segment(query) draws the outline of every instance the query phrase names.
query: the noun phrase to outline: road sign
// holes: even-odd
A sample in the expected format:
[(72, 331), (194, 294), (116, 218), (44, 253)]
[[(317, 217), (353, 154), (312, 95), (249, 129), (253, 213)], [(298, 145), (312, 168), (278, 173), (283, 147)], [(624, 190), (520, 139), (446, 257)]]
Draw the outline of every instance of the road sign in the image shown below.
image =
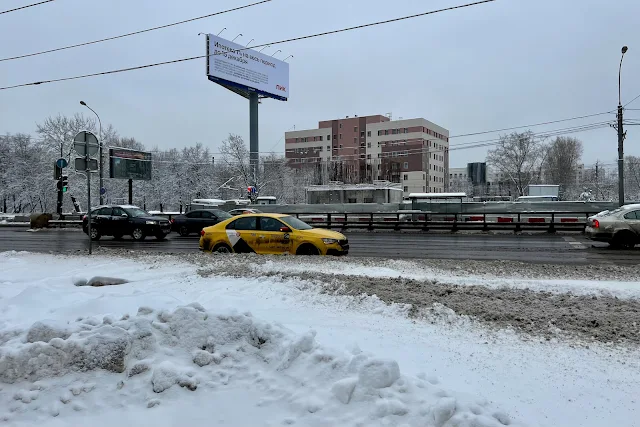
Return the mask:
[(56, 161), (56, 166), (57, 164), (58, 168), (66, 168), (68, 165), (67, 159), (61, 158)]
[(97, 154), (99, 149), (99, 143), (97, 137), (93, 133), (86, 131), (80, 131), (74, 138), (74, 149), (78, 155), (85, 156), (91, 156)]
[(106, 190), (103, 186), (101, 189), (100, 187), (100, 194), (102, 195), (106, 194)]
[(74, 142), (74, 149), (78, 155), (85, 156), (87, 155), (92, 156), (97, 154), (100, 147), (96, 144), (87, 144), (80, 142)]
[(75, 169), (79, 171), (85, 171), (88, 169), (92, 171), (97, 171), (98, 169), (98, 163), (97, 159), (89, 159), (89, 163), (87, 169), (87, 162), (85, 157), (79, 157), (75, 158)]

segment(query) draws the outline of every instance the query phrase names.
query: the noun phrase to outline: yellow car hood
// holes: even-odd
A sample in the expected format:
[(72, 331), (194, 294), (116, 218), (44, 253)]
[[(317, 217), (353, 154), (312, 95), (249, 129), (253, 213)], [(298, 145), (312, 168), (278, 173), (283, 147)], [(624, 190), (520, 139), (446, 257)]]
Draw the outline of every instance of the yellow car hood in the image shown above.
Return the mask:
[(297, 232), (301, 234), (301, 235), (319, 238), (328, 238), (340, 240), (347, 238), (343, 234), (330, 230), (323, 229), (317, 228), (309, 230), (298, 230)]

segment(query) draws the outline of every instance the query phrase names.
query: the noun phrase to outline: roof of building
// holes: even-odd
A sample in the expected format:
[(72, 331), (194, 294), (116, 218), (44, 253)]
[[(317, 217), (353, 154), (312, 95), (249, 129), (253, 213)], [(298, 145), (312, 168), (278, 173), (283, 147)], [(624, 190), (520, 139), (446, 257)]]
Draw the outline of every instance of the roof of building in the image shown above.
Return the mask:
[(317, 185), (306, 187), (306, 190), (311, 192), (318, 191), (359, 191), (382, 190), (393, 190), (402, 191), (400, 184), (390, 183), (370, 184), (339, 184), (321, 185)]
[(410, 193), (408, 197), (418, 199), (435, 199), (456, 198), (463, 198), (467, 197), (467, 194), (463, 192), (456, 193)]

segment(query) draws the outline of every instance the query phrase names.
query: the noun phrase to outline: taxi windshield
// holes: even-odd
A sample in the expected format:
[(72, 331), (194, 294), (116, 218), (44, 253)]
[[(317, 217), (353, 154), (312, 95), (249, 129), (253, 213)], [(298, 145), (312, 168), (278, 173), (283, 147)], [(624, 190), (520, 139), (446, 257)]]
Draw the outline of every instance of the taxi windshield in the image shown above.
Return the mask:
[(297, 218), (290, 216), (285, 216), (287, 217), (282, 217), (281, 220), (291, 227), (291, 228), (299, 230), (309, 230), (314, 228), (302, 221)]

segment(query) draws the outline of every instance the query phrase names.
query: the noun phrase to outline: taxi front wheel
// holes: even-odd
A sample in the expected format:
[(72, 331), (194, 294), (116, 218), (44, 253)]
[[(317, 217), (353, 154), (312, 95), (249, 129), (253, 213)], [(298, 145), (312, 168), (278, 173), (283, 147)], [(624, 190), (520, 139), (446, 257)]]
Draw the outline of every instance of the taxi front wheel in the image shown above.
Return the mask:
[(296, 254), (297, 255), (305, 255), (309, 256), (318, 255), (321, 253), (319, 251), (314, 245), (310, 244), (303, 244), (297, 249)]

